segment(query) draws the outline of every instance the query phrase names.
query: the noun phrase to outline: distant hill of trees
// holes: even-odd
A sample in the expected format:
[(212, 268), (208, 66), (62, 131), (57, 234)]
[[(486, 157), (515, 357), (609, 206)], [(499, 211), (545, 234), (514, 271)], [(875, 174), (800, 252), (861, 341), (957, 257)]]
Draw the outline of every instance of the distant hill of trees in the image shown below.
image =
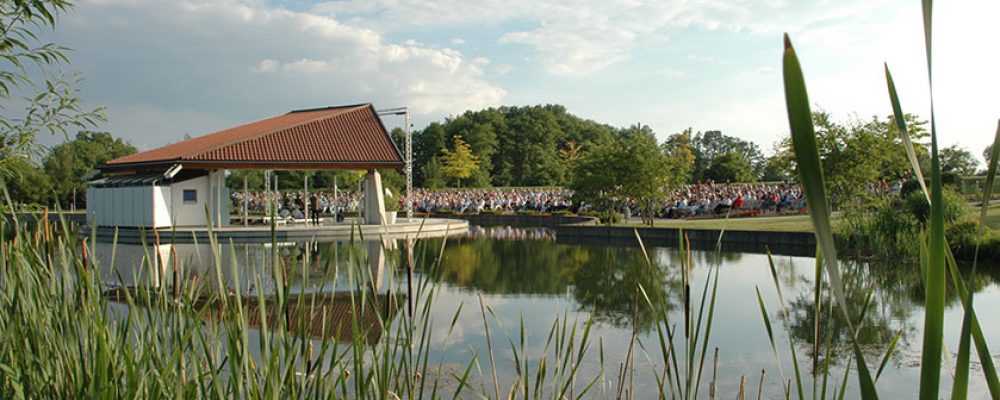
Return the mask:
[[(572, 162), (593, 148), (609, 144), (627, 133), (632, 128), (620, 128), (575, 116), (560, 105), (538, 105), (525, 107), (507, 106), (467, 112), (440, 122), (435, 122), (413, 133), (414, 180), (415, 186), (432, 187), (545, 186), (563, 186), (572, 181)], [(662, 146), (666, 152), (677, 148), (688, 155), (684, 181), (745, 179), (784, 178), (776, 171), (769, 171), (767, 160), (757, 144), (736, 137), (724, 135), (721, 131), (693, 132), (689, 129), (670, 136)], [(469, 168), (469, 177), (459, 178), (446, 172), (443, 162), (446, 154), (456, 149), (456, 143), (467, 145), (478, 164)], [(404, 138), (402, 130), (397, 129), (392, 133), (401, 149)], [(724, 155), (725, 164), (710, 168), (715, 159)]]

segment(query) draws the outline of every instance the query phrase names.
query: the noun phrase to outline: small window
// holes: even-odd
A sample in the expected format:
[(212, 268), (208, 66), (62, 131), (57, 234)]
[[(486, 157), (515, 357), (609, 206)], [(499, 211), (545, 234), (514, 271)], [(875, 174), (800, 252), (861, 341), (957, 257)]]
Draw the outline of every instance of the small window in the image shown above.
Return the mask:
[(193, 189), (184, 189), (183, 192), (183, 202), (186, 204), (190, 204), (197, 203), (197, 190)]

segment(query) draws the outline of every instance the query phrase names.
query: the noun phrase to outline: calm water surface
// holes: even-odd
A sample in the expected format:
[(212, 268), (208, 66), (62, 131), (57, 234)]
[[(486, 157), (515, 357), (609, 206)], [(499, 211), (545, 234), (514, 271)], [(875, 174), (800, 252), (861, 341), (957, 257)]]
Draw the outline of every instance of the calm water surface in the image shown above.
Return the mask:
[[(664, 243), (646, 243), (652, 268), (638, 246), (559, 243), (552, 232), (543, 229), (479, 228), (464, 236), (420, 241), (413, 247), (416, 279), (431, 279), (438, 287), (431, 309), (433, 343), (431, 361), (443, 360), (446, 371), (460, 374), (473, 356), (478, 356), (479, 369), (473, 371), (475, 385), (492, 394), (486, 336), (479, 308), (479, 293), (491, 311), (490, 324), (502, 392), (511, 387), (515, 367), (510, 342), (519, 343), (522, 326), (525, 332), (529, 359), (539, 358), (556, 317), (582, 325), (590, 317), (595, 318), (587, 361), (579, 367), (580, 388), (596, 376), (606, 376), (589, 392), (597, 397), (615, 397), (614, 381), (629, 349), (633, 328), (637, 333), (635, 389), (639, 398), (654, 398), (659, 391), (653, 374), (662, 374), (663, 365), (657, 333), (658, 311), (646, 307), (635, 308), (637, 286), (641, 284), (648, 296), (666, 308), (673, 328), (683, 331), (683, 290), (680, 252)], [(804, 375), (812, 369), (815, 261), (812, 257), (773, 256), (788, 315), (788, 330), (784, 326), (766, 254), (693, 250), (692, 299), (696, 307), (710, 271), (719, 271), (717, 302), (700, 393), (705, 397), (712, 374), (712, 349), (719, 348), (718, 383), (721, 398), (734, 398), (741, 378), (745, 374), (749, 393), (757, 393), (762, 370), (766, 371), (763, 389), (765, 397), (782, 397), (783, 383), (793, 377), (787, 337), (793, 336)], [(232, 287), (238, 282), (242, 293), (269, 292), (272, 283), (264, 280), (258, 288), (249, 275), (269, 276), (272, 249), (285, 264), (299, 269), (292, 283), (293, 291), (345, 293), (360, 286), (376, 287), (375, 291), (406, 290), (405, 252), (401, 243), (372, 241), (364, 244), (334, 243), (239, 244), (221, 249), (222, 259), (236, 259), (240, 270), (223, 272)], [(871, 302), (859, 335), (868, 353), (869, 366), (874, 372), (888, 343), (901, 332), (900, 344), (877, 385), (883, 398), (913, 399), (917, 390), (923, 318), (921, 285), (916, 265), (844, 264), (848, 298), (858, 311), (870, 292)], [(115, 259), (126, 286), (138, 281), (169, 282), (172, 272), (133, 272), (129, 264), (145, 257), (182, 260), (189, 268), (185, 277), (206, 276), (213, 252), (209, 245), (162, 245), (154, 250), (118, 244)], [(1000, 320), (993, 317), (1000, 304), (997, 273), (981, 273), (974, 277), (975, 301), (984, 333), (995, 355), (1000, 347)], [(848, 360), (847, 329), (842, 319), (822, 317), (821, 340), (836, 343), (828, 361), (833, 365), (830, 386), (838, 384)], [(956, 297), (951, 297), (946, 312), (946, 345), (953, 363), (962, 313)], [(779, 356), (775, 359), (756, 297), (759, 288), (775, 330)], [(989, 397), (977, 362), (970, 383), (970, 398)], [(341, 273), (352, 265), (367, 265), (363, 285)], [(97, 254), (107, 260), (112, 246), (104, 243)], [(950, 376), (942, 377), (943, 396), (951, 389)], [(832, 300), (825, 289), (819, 299), (827, 308)], [(849, 398), (857, 393), (856, 382), (849, 380)], [(603, 347), (605, 361), (602, 366), (598, 350)], [(449, 326), (461, 306), (454, 329)], [(330, 269), (336, 270), (338, 279), (331, 279)], [(375, 340), (393, 340), (376, 334)]]

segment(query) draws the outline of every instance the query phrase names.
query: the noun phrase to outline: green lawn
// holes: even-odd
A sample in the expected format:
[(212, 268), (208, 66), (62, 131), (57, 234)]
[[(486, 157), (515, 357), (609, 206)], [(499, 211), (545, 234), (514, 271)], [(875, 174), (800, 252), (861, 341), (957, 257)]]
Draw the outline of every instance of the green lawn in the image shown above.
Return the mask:
[[(797, 215), (793, 216), (732, 218), (728, 220), (721, 218), (685, 220), (657, 220), (654, 226), (666, 228), (707, 229), (715, 230), (719, 229), (753, 231), (775, 231), (812, 232), (813, 229), (808, 215)], [(1000, 204), (994, 204), (989, 207), (985, 224), (994, 231), (1000, 231)], [(637, 218), (628, 223), (619, 223), (614, 226), (640, 227), (644, 226)], [(973, 207), (972, 214), (978, 219), (978, 207)], [(833, 220), (835, 225), (837, 217), (835, 212)]]
[[(728, 219), (720, 218), (684, 220), (656, 220), (654, 227), (715, 230), (720, 229), (750, 231), (779, 231), (802, 232), (812, 232), (813, 229), (808, 215), (796, 215), (792, 216), (756, 217), (732, 218)], [(641, 227), (645, 226), (638, 219), (634, 219), (628, 223), (620, 223), (615, 226)], [(998, 223), (1000, 223), (1000, 210), (998, 210)]]
[[(987, 212), (987, 216), (985, 221), (987, 226), (991, 229), (996, 231), (1000, 230), (1000, 204), (991, 204)], [(978, 219), (978, 215), (979, 207), (975, 209), (976, 212), (975, 214)]]

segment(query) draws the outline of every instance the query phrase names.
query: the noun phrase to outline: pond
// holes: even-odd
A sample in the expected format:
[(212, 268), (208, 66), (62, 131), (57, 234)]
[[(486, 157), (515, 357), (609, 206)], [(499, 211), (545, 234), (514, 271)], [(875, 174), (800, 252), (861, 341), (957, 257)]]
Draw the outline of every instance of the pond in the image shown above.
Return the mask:
[[(469, 381), (473, 390), (494, 395), (484, 317), (486, 313), (501, 394), (505, 395), (514, 386), (519, 362), (532, 376), (540, 367), (539, 358), (547, 354), (546, 369), (560, 368), (557, 338), (572, 339), (575, 358), (588, 321), (592, 319), (584, 362), (563, 364), (577, 369), (571, 391), (589, 390), (587, 397), (614, 398), (620, 390), (633, 392), (637, 398), (651, 398), (678, 386), (658, 383), (665, 374), (660, 334), (672, 333), (677, 346), (676, 361), (668, 358), (672, 374), (686, 369), (683, 342), (685, 324), (683, 253), (666, 243), (645, 243), (645, 250), (635, 245), (561, 242), (547, 229), (475, 228), (463, 236), (422, 240), (412, 246), (413, 282), (434, 288), (427, 312), (430, 364), (441, 363), (444, 376), (461, 376), (474, 359)], [(734, 398), (743, 380), (750, 399), (761, 389), (765, 398), (781, 397), (793, 372), (788, 336), (793, 338), (807, 398), (812, 391), (813, 349), (817, 300), (821, 303), (819, 367), (829, 364), (828, 393), (837, 389), (850, 359), (845, 320), (829, 310), (833, 299), (825, 286), (816, 297), (814, 257), (772, 255), (776, 275), (772, 277), (768, 255), (728, 251), (690, 250), (690, 328), (698, 338), (694, 370), (705, 352), (698, 397), (707, 397), (714, 376), (720, 398)], [(213, 254), (236, 261), (238, 268), (221, 268), (228, 285), (249, 296), (271, 295), (274, 287), (271, 260), (276, 256), (291, 273), (290, 293), (324, 293), (334, 297), (363, 291), (408, 293), (407, 246), (399, 241), (362, 243), (294, 243), (225, 245), (213, 253), (211, 245), (161, 245), (153, 249), (121, 244), (113, 247), (119, 272), (109, 283), (124, 286), (212, 276)], [(876, 373), (886, 349), (898, 334), (899, 342), (877, 384), (883, 398), (914, 398), (917, 388), (923, 321), (921, 280), (916, 265), (880, 265), (852, 262), (844, 264), (846, 296), (857, 312), (868, 302), (859, 333), (870, 369)], [(996, 273), (980, 273), (971, 279), (986, 341), (1000, 347), (1000, 320), (988, 317), (1000, 304), (1000, 290)], [(946, 346), (951, 356), (944, 364), (952, 366), (963, 309), (952, 294), (946, 312)], [(131, 272), (136, 259), (151, 258), (182, 260), (184, 272), (174, 272), (172, 260), (159, 272)], [(427, 296), (403, 299), (384, 315), (395, 324), (411, 305), (420, 314)], [(969, 398), (989, 397), (974, 356)], [(775, 356), (758, 300), (758, 291), (774, 331)], [(373, 344), (396, 339), (390, 328), (367, 337)], [(708, 342), (704, 344), (712, 299), (702, 293), (711, 290), (718, 274)], [(99, 244), (98, 257), (110, 262), (111, 244)], [(942, 397), (951, 389), (950, 375), (942, 374)], [(857, 397), (856, 381), (848, 380), (848, 398)], [(775, 277), (781, 288), (787, 319), (779, 305)], [(350, 265), (362, 265), (355, 278), (346, 278)], [(337, 340), (351, 340), (340, 332)]]

